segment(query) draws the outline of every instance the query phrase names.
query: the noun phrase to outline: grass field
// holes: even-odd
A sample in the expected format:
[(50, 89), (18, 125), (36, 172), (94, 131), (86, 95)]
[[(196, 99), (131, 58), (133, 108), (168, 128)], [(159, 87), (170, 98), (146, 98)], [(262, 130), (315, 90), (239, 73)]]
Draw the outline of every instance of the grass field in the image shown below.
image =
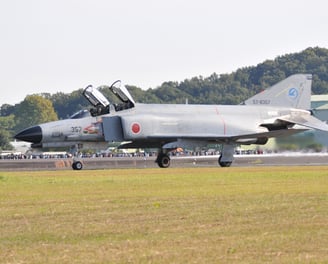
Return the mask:
[(0, 263), (261, 263), (265, 262), (284, 263), (328, 263), (328, 167), (308, 167), (219, 168), (137, 169), (121, 170), (13, 172), (0, 172)]

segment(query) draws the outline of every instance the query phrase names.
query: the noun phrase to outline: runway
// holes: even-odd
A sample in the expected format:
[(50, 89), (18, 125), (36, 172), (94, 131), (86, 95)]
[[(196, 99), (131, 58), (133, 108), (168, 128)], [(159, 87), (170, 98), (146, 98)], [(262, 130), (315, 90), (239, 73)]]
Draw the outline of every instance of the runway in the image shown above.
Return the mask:
[[(328, 165), (328, 153), (284, 153), (280, 154), (243, 155), (235, 155), (235, 158), (232, 167), (244, 167), (267, 166), (323, 166)], [(134, 157), (130, 158), (126, 157), (114, 157), (110, 158), (90, 158), (80, 159), (83, 163), (84, 169), (109, 169), (132, 168), (154, 168), (158, 167), (155, 161), (155, 157)], [(0, 171), (31, 170), (67, 170), (71, 169), (72, 159), (25, 159), (23, 160), (0, 160)], [(177, 157), (173, 156), (171, 159), (171, 167), (219, 167), (218, 162), (218, 156), (183, 156)]]

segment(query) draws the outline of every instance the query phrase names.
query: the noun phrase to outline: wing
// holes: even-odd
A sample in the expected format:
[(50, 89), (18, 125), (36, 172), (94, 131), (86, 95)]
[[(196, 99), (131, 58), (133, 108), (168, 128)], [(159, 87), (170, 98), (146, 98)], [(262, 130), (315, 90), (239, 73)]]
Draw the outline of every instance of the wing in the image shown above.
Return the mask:
[(173, 137), (161, 136), (151, 136), (144, 140), (139, 140), (128, 142), (123, 142), (118, 148), (171, 148), (182, 147), (188, 145), (198, 145), (214, 143), (217, 144), (227, 143), (234, 144), (265, 144), (269, 138), (287, 136), (302, 132), (309, 129), (281, 129), (279, 130), (271, 131), (259, 133), (248, 134), (232, 136), (200, 136), (198, 137), (194, 136), (190, 137), (186, 136)]
[[(257, 133), (245, 135), (237, 135), (229, 139), (237, 143), (241, 143), (249, 141), (256, 138), (259, 139), (287, 136), (306, 131), (306, 130), (310, 129), (314, 129), (324, 131), (328, 131), (328, 125), (320, 120), (310, 115), (308, 111), (304, 111), (300, 110), (301, 111), (294, 111), (287, 115), (282, 116), (275, 119), (270, 122), (263, 123), (260, 126), (268, 128), (268, 132)], [(297, 128), (292, 128), (296, 125), (302, 126)]]

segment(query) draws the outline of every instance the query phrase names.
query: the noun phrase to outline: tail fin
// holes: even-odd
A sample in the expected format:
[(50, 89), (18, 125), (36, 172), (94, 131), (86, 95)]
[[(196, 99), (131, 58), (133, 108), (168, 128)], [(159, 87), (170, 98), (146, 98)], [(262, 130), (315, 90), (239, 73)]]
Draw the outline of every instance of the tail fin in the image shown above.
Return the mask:
[(245, 101), (244, 104), (248, 105), (269, 106), (279, 106), (310, 110), (311, 91), (312, 75), (310, 74), (296, 74), (292, 75), (260, 93), (259, 93)]

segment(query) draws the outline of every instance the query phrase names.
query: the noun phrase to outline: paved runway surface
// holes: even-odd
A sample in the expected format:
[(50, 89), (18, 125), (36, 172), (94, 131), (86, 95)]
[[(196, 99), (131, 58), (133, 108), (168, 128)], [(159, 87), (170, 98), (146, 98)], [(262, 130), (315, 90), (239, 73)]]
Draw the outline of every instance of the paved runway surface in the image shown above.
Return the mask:
[[(252, 155), (235, 155), (235, 159), (232, 165), (234, 167), (277, 166), (296, 166), (303, 165), (310, 166), (323, 165), (328, 165), (328, 153), (287, 153), (283, 154), (274, 154)], [(82, 159), (83, 164), (85, 169), (137, 168), (154, 168), (158, 167), (155, 161), (155, 157), (149, 157), (147, 158), (139, 157), (133, 158), (90, 158)], [(64, 170), (71, 169), (72, 159), (34, 159), (32, 160), (0, 160), (0, 171), (17, 170)], [(190, 156), (186, 157), (171, 157), (171, 167), (219, 167), (218, 162), (218, 156)]]

